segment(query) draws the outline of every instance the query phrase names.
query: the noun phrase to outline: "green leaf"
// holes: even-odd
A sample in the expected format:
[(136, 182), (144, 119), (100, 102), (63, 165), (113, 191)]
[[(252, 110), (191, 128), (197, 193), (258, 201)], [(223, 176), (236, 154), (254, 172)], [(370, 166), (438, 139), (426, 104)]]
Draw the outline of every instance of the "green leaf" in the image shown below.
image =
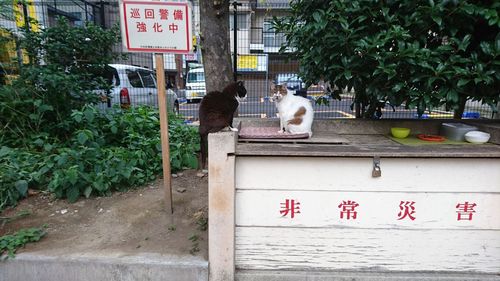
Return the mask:
[(0, 157), (3, 157), (11, 153), (12, 149), (6, 146), (2, 146), (0, 149)]
[(461, 88), (462, 87), (469, 83), (471, 81), (467, 79), (459, 79), (458, 84), (457, 82), (457, 87)]
[(83, 118), (83, 115), (79, 112), (78, 112), (74, 114), (73, 115), (74, 120), (78, 123), (82, 123), (81, 122)]
[(438, 15), (431, 15), (431, 19), (432, 18), (434, 22), (438, 24), (438, 26), (441, 26), (442, 24), (442, 18)]
[(350, 80), (352, 78), (352, 74), (350, 70), (345, 70), (344, 73), (344, 77), (348, 80)]
[(320, 21), (321, 23), (321, 16), (319, 12), (317, 11), (313, 13), (313, 17), (315, 21), (319, 23)]
[(28, 182), (25, 180), (19, 180), (15, 183), (15, 187), (19, 193), (20, 194), (23, 196), (25, 196), (27, 195), (28, 187)]
[(404, 83), (397, 83), (397, 84), (393, 86), (393, 89), (392, 87), (393, 92), (398, 92), (404, 87)]
[(76, 202), (80, 195), (80, 192), (78, 187), (74, 185), (70, 185), (66, 191), (66, 196), (69, 202), (74, 203), (72, 202)]
[(196, 169), (198, 165), (198, 161), (197, 157), (193, 155), (189, 155), (188, 159), (188, 163), (186, 164), (188, 164), (190, 168), (195, 169)]
[(123, 169), (121, 172), (122, 176), (126, 178), (127, 179), (129, 179), (131, 175), (132, 171), (132, 169), (128, 168), (127, 169)]
[(92, 187), (93, 186), (89, 185), (85, 188), (84, 192), (84, 196), (87, 198), (89, 198), (92, 192)]
[(89, 108), (87, 108), (84, 112), (85, 117), (88, 122), (92, 123), (94, 119), (95, 115), (94, 117), (94, 112)]
[(76, 169), (76, 167), (72, 167), (66, 171), (66, 176), (68, 181), (73, 185), (75, 185), (77, 183), (78, 179), (78, 173)]
[(88, 139), (88, 137), (86, 133), (82, 131), (80, 131), (77, 136), (77, 138), (78, 142), (82, 145), (86, 143)]

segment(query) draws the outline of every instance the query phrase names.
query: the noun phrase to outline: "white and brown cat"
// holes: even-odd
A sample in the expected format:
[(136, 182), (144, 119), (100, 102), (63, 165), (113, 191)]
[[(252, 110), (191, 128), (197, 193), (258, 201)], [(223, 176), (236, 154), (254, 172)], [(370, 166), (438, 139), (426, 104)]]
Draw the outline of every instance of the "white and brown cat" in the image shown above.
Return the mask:
[(287, 132), (294, 134), (308, 133), (310, 138), (312, 135), (312, 125), (314, 117), (314, 111), (311, 102), (306, 98), (300, 96), (296, 96), (287, 90), (286, 84), (281, 85), (274, 85), (272, 88), (272, 94), (271, 98), (275, 103), (279, 113), (280, 123), (280, 133)]

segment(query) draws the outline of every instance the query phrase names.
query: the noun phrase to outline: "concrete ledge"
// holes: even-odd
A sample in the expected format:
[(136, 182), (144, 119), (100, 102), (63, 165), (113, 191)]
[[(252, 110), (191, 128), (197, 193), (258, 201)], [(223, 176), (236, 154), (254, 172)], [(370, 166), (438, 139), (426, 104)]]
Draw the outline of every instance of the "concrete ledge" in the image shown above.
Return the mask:
[(33, 253), (17, 254), (14, 259), (0, 262), (0, 281), (85, 281), (130, 281), (134, 280), (143, 281), (153, 280), (172, 281), (208, 281), (208, 262), (199, 257), (193, 256), (169, 256), (146, 253), (132, 256), (118, 253), (113, 254), (101, 253), (74, 255), (49, 255)]
[(247, 270), (237, 270), (235, 281), (323, 281), (434, 281), (432, 280), (441, 281), (500, 281), (500, 275), (476, 274), (464, 274), (440, 272), (433, 273), (419, 272), (368, 272), (364, 271), (358, 272), (318, 272), (312, 271), (308, 272), (300, 271), (269, 271)]

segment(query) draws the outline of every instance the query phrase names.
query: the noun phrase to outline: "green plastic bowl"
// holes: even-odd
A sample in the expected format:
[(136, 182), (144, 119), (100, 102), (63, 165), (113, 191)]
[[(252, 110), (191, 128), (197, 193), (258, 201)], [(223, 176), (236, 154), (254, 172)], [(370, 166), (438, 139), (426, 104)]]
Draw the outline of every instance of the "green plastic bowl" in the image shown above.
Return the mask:
[(408, 128), (397, 127), (393, 127), (392, 129), (391, 127), (391, 133), (393, 137), (398, 138), (406, 138), (410, 133), (410, 129)]

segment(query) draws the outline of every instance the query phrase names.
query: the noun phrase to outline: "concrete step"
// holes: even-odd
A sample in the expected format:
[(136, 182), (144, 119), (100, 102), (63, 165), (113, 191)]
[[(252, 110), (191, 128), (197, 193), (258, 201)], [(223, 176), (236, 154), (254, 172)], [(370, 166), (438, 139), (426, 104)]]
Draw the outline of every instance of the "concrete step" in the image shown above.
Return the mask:
[(500, 275), (492, 274), (461, 273), (447, 272), (404, 272), (358, 271), (340, 271), (336, 272), (314, 271), (262, 270), (238, 270), (235, 275), (235, 281), (500, 281)]
[(208, 281), (208, 262), (199, 256), (177, 256), (148, 253), (137, 255), (130, 255), (122, 253), (93, 253), (62, 255), (48, 255), (44, 253), (31, 252), (18, 254), (15, 258), (0, 262), (0, 281), (154, 281), (158, 280), (165, 281)]

